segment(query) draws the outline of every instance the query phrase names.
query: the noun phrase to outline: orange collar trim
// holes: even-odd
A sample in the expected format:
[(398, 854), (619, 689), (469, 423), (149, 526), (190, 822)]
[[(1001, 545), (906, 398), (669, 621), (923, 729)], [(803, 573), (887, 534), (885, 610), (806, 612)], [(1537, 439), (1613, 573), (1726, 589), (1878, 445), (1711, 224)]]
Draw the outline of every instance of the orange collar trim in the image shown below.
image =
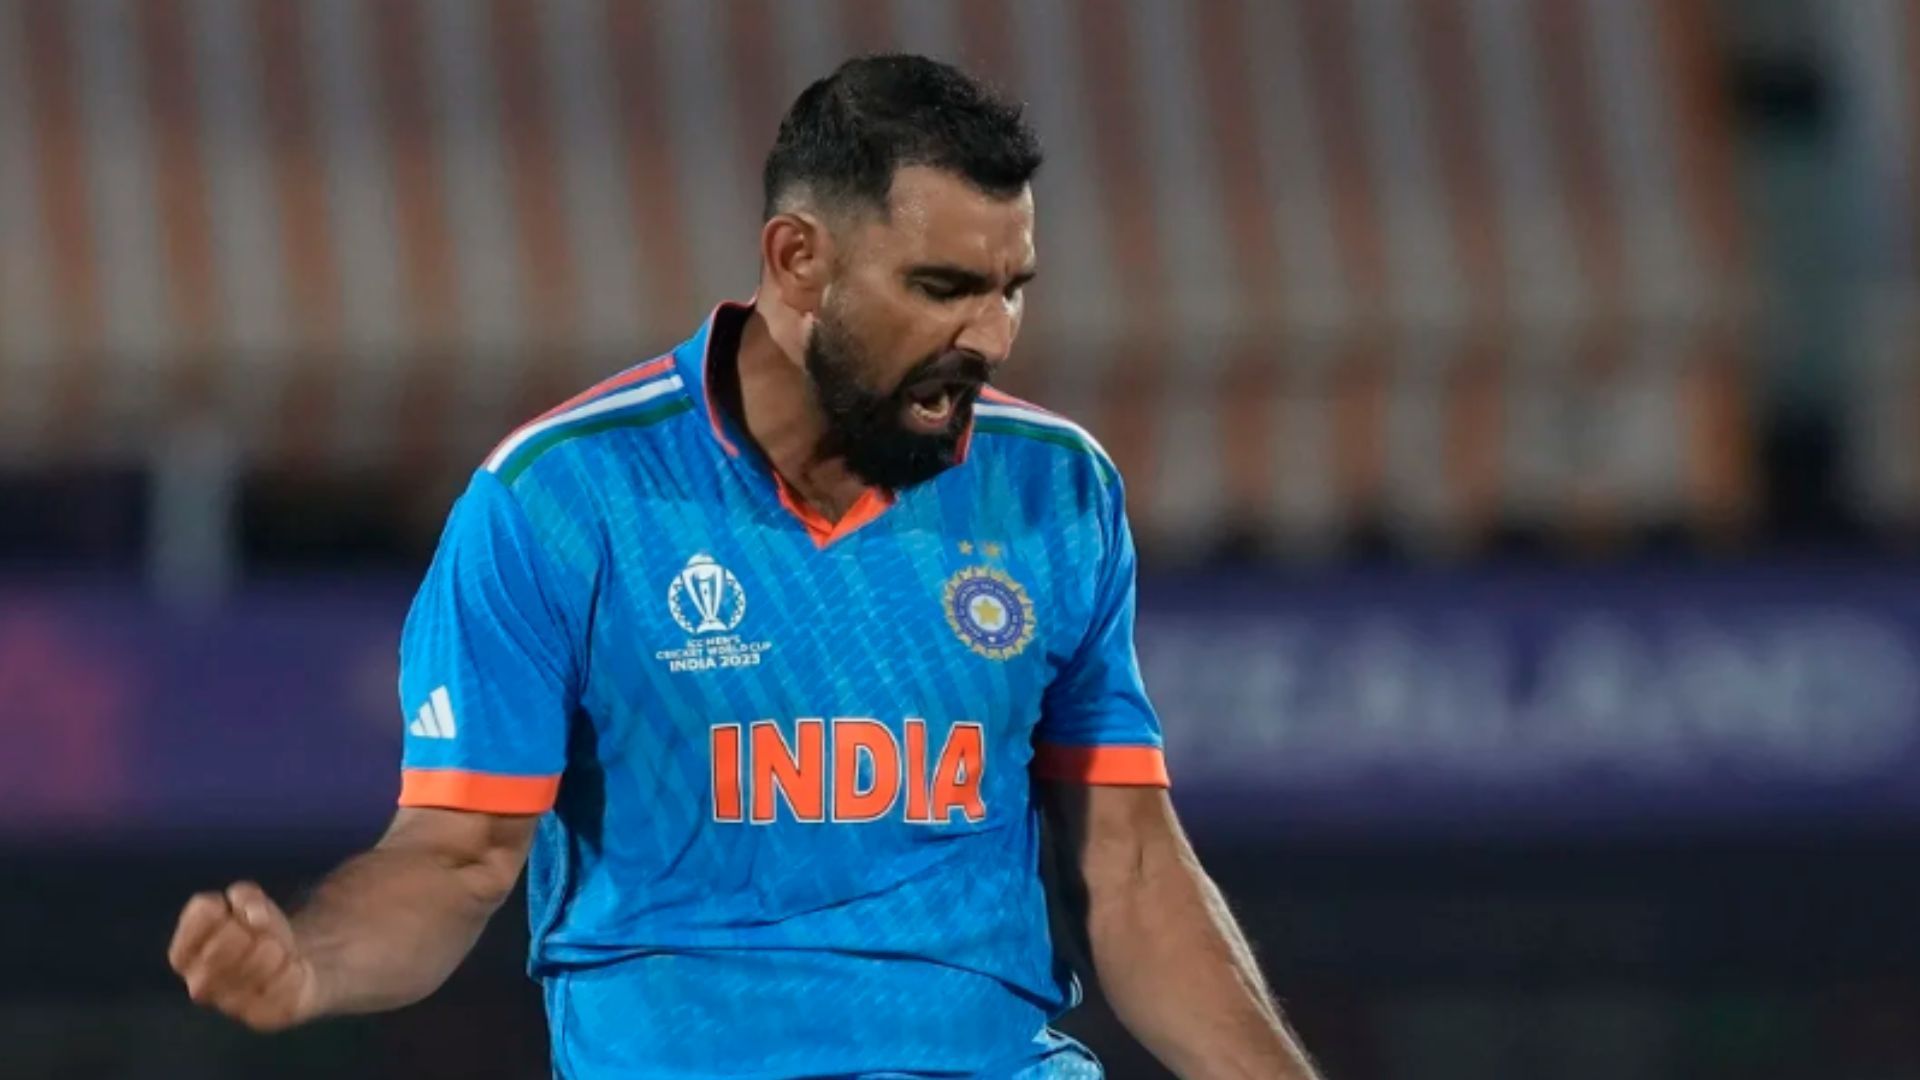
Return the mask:
[(776, 472), (774, 475), (781, 504), (804, 525), (817, 549), (824, 549), (833, 543), (850, 535), (880, 517), (894, 502), (893, 494), (879, 488), (868, 488), (838, 521), (830, 520), (799, 498), (785, 479)]

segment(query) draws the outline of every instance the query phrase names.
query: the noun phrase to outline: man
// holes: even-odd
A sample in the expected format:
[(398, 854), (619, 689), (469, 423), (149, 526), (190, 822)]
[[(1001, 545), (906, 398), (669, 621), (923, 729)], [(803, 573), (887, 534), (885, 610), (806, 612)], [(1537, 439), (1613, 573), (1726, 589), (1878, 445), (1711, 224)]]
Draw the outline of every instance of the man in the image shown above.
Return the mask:
[(693, 338), (521, 427), (491, 454), (458, 504), (403, 632), (401, 688), (408, 715), (400, 812), (376, 848), (342, 865), (290, 919), (251, 883), (192, 898), (170, 951), (192, 997), (260, 1030), (406, 1005), (432, 992), (459, 963), (530, 857), (531, 973), (544, 985), (555, 1074), (568, 1077), (1099, 1076), (1092, 1054), (1047, 1026), (1078, 999), (1078, 986), (1051, 939), (1042, 850), (1062, 852), (1062, 902), (1118, 1015), (1171, 1068), (1187, 1078), (1309, 1077), (1217, 892), (1198, 866), (1168, 802), (1159, 731), (1133, 658), (1134, 556), (1114, 465), (1078, 426), (986, 388), (1012, 348), (1034, 266), (1032, 178), (1041, 155), (1020, 114), (950, 67), (914, 56), (851, 61), (796, 99), (766, 165), (761, 287), (751, 305), (722, 304)]

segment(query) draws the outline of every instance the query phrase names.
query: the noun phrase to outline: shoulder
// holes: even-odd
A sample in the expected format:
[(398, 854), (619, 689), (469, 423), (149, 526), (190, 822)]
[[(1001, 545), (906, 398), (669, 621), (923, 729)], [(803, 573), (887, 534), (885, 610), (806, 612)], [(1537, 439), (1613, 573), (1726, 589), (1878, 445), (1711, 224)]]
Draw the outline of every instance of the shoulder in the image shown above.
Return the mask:
[(1108, 452), (1085, 428), (1067, 417), (997, 390), (988, 390), (975, 407), (974, 450), (1045, 464), (1050, 475), (1064, 471), (1069, 478), (1117, 499), (1122, 483), (1119, 472)]
[(616, 445), (626, 447), (635, 433), (647, 439), (673, 439), (677, 434), (664, 422), (694, 410), (695, 403), (671, 353), (635, 365), (595, 385), (516, 428), (488, 454), (480, 469), (513, 491), (541, 473), (572, 472), (566, 465), (611, 453)]

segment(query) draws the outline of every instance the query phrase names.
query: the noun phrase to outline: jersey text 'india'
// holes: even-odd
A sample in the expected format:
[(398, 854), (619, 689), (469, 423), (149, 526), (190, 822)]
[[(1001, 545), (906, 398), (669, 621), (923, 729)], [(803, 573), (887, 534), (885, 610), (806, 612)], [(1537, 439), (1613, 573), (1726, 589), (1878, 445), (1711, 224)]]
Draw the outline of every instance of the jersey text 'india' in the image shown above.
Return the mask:
[(775, 721), (758, 721), (744, 729), (738, 724), (716, 725), (712, 730), (714, 820), (770, 825), (776, 821), (776, 800), (783, 803), (794, 821), (808, 823), (860, 824), (885, 818), (898, 810), (903, 821), (915, 824), (945, 823), (956, 813), (973, 823), (987, 818), (981, 795), (981, 770), (985, 767), (983, 726), (965, 722), (953, 724), (936, 758), (930, 759), (926, 721), (912, 718), (904, 720), (902, 739), (877, 720), (860, 718), (802, 719), (795, 721), (795, 745), (790, 745)]

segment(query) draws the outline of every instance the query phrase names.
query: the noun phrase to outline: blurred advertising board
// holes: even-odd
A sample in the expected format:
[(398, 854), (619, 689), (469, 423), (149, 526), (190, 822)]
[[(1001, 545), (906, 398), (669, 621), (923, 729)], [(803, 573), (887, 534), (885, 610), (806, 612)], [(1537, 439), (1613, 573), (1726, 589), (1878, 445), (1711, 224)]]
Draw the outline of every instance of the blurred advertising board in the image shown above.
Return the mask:
[(1759, 565), (1740, 568), (1567, 572), (1505, 570), (1453, 575), (1342, 575), (1254, 585), (1243, 579), (1148, 583), (1138, 635), (1148, 688), (1163, 710), (1171, 767), (1189, 813), (1222, 825), (1502, 833), (1688, 828), (1784, 828), (1920, 822), (1920, 566)]
[(15, 837), (343, 829), (378, 826), (399, 790), (395, 643), (408, 598), (405, 588), (323, 581), (255, 587), (213, 614), (182, 615), (161, 610), (128, 586), (30, 584), (0, 582), (0, 835)]
[[(1566, 572), (1541, 570), (1155, 578), (1143, 581), (1138, 635), (1147, 684), (1163, 715), (1178, 801), (1197, 828), (1217, 831), (1520, 834), (1920, 823), (1920, 575), (1904, 565), (1800, 564)], [(216, 614), (166, 614), (125, 586), (0, 582), (0, 837), (373, 830), (386, 816), (396, 790), (400, 711), (395, 696), (395, 648), (409, 583), (356, 580), (257, 584)]]

